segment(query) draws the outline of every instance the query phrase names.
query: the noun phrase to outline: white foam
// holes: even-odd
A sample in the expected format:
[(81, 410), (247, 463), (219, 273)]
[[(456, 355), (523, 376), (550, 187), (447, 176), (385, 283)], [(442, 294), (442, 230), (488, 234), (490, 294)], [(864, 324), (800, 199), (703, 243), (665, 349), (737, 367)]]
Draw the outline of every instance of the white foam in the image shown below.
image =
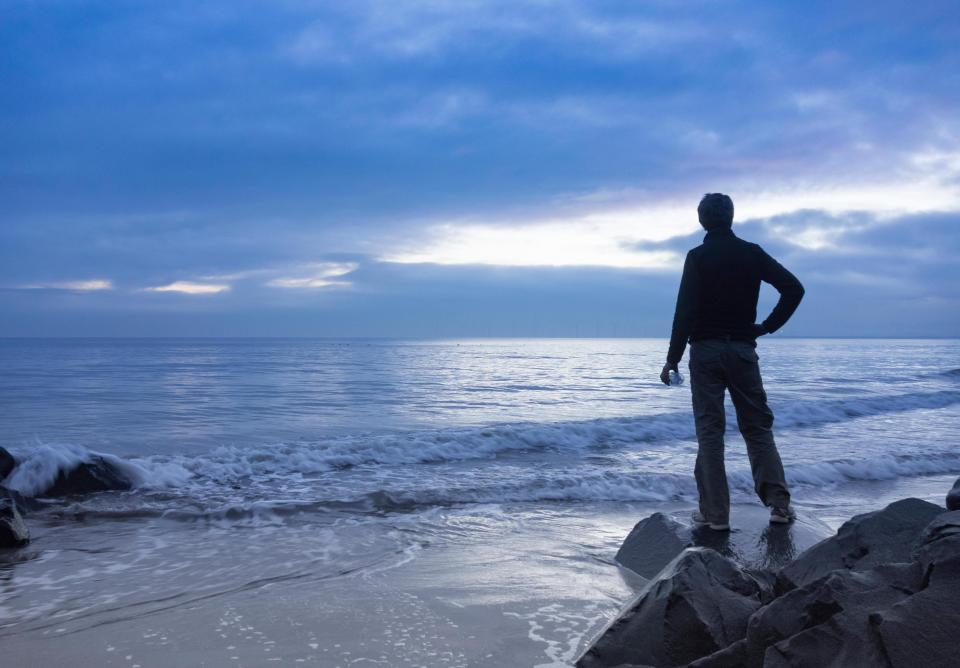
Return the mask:
[(38, 443), (25, 451), (15, 451), (15, 456), (18, 460), (17, 466), (4, 482), (5, 486), (26, 495), (37, 495), (47, 488), (53, 483), (60, 471), (67, 471), (98, 456), (114, 466), (136, 485), (142, 484), (149, 476), (148, 471), (135, 463), (109, 454), (94, 452), (75, 444), (54, 444)]
[[(348, 467), (368, 465), (396, 465), (491, 458), (513, 451), (532, 451), (548, 449), (571, 451), (617, 447), (662, 441), (689, 440), (695, 437), (693, 418), (687, 411), (644, 416), (550, 423), (508, 424), (485, 427), (448, 429), (394, 434), (368, 434), (344, 437), (320, 442), (284, 443), (251, 448), (221, 447), (198, 457), (153, 457), (142, 461), (143, 466), (152, 470), (160, 463), (167, 468), (167, 475), (178, 480), (187, 471), (205, 478), (219, 480), (265, 475), (314, 474)], [(862, 397), (833, 401), (794, 401), (775, 407), (778, 431), (908, 410), (941, 408), (960, 403), (960, 391), (942, 391), (926, 393)], [(151, 475), (149, 484), (161, 484)]]
[[(651, 502), (678, 500), (695, 501), (697, 492), (692, 470), (683, 473), (627, 472), (622, 471), (586, 472), (577, 468), (550, 473), (538, 473), (515, 481), (474, 487), (454, 481), (446, 486), (438, 483), (412, 491), (382, 491), (377, 493), (399, 508), (405, 505), (552, 501), (573, 501), (600, 502), (604, 501)], [(912, 476), (945, 473), (960, 473), (960, 452), (945, 451), (922, 455), (886, 455), (863, 460), (844, 459), (786, 465), (786, 474), (791, 488), (796, 490), (854, 481), (886, 480)], [(755, 498), (754, 485), (750, 469), (743, 468), (728, 470), (728, 479), (732, 498), (747, 500)]]
[[(378, 468), (430, 462), (445, 462), (491, 458), (513, 451), (582, 451), (629, 447), (634, 450), (679, 440), (692, 440), (695, 436), (692, 416), (686, 411), (645, 416), (570, 422), (493, 425), (489, 427), (446, 429), (394, 434), (358, 435), (317, 442), (286, 443), (247, 448), (223, 446), (201, 455), (150, 456), (127, 459), (90, 451), (75, 444), (36, 444), (13, 451), (21, 462), (4, 484), (27, 495), (46, 488), (60, 472), (98, 455), (123, 470), (138, 488), (184, 488), (192, 484), (217, 485), (247, 478), (266, 480), (275, 477), (286, 479), (299, 474), (320, 474), (346, 467), (367, 466)], [(664, 474), (632, 476), (605, 472), (603, 477), (585, 478), (582, 470), (547, 482), (523, 481), (524, 488), (505, 497), (509, 500), (563, 498), (656, 500), (690, 492), (689, 477)], [(778, 431), (908, 410), (941, 408), (960, 403), (959, 391), (934, 392), (881, 396), (873, 395), (833, 401), (794, 401), (776, 408)], [(956, 459), (931, 457), (915, 458), (880, 456), (865, 460), (848, 460), (807, 464), (788, 468), (796, 484), (818, 484), (846, 479), (880, 479), (922, 473), (948, 472), (956, 469)], [(732, 484), (742, 474), (731, 472)]]

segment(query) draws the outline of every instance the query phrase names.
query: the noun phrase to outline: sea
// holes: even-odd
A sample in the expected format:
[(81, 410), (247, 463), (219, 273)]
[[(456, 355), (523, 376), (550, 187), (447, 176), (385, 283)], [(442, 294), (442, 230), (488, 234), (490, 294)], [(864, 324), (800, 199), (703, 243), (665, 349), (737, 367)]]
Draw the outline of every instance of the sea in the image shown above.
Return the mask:
[[(132, 490), (44, 501), (25, 516), (34, 539), (27, 548), (0, 554), (0, 654), (15, 665), (128, 666), (569, 666), (589, 638), (615, 615), (639, 584), (612, 561), (618, 545), (635, 522), (655, 511), (694, 508), (696, 443), (688, 383), (665, 387), (658, 378), (668, 342), (658, 339), (0, 339), (0, 441), (21, 463), (2, 484), (29, 496), (41, 492), (60, 469), (100, 453), (136, 483)], [(960, 340), (800, 339), (771, 336), (757, 346), (777, 440), (797, 509), (832, 526), (905, 495), (940, 502), (960, 470)], [(727, 470), (734, 504), (758, 504), (733, 410), (728, 401)]]

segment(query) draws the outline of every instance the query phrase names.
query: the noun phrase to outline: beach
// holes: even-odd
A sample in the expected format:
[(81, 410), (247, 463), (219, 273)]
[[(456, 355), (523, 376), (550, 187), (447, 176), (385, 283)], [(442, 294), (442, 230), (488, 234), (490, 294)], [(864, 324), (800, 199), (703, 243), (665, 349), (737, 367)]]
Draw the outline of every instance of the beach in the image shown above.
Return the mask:
[[(298, 340), (4, 341), (0, 348), (3, 443), (24, 466), (3, 483), (27, 494), (56, 466), (96, 451), (118, 462), (137, 480), (133, 490), (51, 500), (26, 515), (33, 542), (0, 558), (0, 643), (13, 665), (138, 666), (384, 665), (461, 666), (566, 666), (645, 581), (616, 566), (613, 556), (635, 522), (656, 512), (686, 512), (696, 504), (691, 465), (696, 452), (688, 388), (655, 385), (665, 341), (607, 340), (351, 341)], [(780, 448), (799, 513), (836, 528), (852, 516), (910, 496), (938, 503), (960, 472), (954, 440), (960, 426), (960, 345), (957, 341), (783, 340), (762, 341), (759, 349)], [(728, 468), (737, 527), (737, 508), (757, 504), (732, 410), (728, 416)]]

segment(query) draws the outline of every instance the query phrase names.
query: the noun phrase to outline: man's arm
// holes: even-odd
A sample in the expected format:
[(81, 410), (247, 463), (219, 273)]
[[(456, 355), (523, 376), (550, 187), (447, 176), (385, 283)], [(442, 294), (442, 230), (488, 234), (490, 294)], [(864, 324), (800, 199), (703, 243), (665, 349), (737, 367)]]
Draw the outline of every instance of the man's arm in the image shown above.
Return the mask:
[(691, 252), (686, 257), (675, 309), (670, 344), (667, 357), (667, 362), (661, 375), (661, 379), (665, 384), (669, 384), (668, 370), (676, 370), (686, 347), (687, 341), (695, 323), (698, 301), (699, 279), (696, 265)]
[(761, 256), (761, 277), (763, 281), (772, 285), (780, 294), (778, 302), (770, 314), (760, 325), (765, 333), (773, 333), (785, 324), (795, 311), (804, 295), (805, 291), (799, 280), (790, 272), (760, 248)]

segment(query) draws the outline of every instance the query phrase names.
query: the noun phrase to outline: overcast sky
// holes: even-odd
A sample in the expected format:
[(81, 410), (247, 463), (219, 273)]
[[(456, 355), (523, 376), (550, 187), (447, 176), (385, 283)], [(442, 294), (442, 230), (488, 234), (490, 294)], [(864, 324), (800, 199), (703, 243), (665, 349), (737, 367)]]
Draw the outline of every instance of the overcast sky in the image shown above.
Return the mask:
[(804, 281), (808, 296), (783, 336), (959, 336), (960, 318), (960, 3), (943, 2), (614, 2), (430, 0), (105, 2), (8, 0), (0, 8), (0, 335), (667, 336), (684, 253), (701, 241), (695, 207), (703, 192), (725, 191), (736, 201), (736, 233), (763, 245)]

